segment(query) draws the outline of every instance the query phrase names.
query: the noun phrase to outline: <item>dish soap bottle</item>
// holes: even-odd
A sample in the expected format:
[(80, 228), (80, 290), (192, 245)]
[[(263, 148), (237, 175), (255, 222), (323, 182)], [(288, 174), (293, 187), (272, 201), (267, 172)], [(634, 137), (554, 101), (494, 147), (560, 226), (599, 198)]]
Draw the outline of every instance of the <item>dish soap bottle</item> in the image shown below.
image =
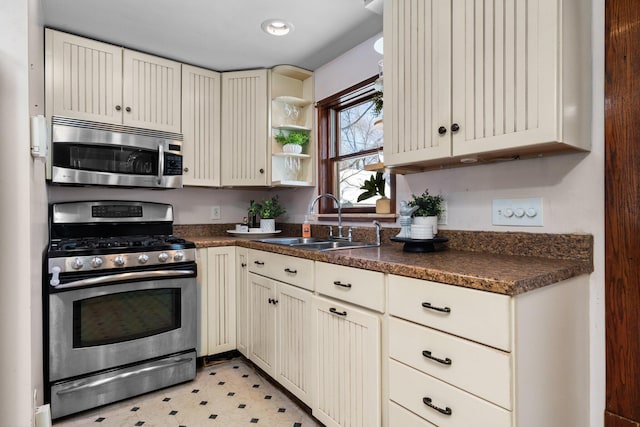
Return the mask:
[(308, 216), (305, 216), (304, 221), (302, 225), (302, 237), (305, 238), (310, 238), (311, 236), (311, 229)]

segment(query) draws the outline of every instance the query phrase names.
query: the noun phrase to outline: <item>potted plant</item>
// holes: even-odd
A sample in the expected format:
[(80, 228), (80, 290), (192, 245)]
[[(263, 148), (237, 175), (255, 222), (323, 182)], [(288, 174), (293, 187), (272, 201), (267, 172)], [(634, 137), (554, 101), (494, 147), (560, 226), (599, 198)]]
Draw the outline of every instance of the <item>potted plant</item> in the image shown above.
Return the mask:
[(283, 152), (290, 153), (300, 154), (302, 152), (302, 148), (309, 140), (309, 135), (307, 131), (293, 130), (289, 130), (286, 134), (281, 130), (274, 137), (277, 142), (282, 145)]
[(382, 172), (378, 171), (375, 175), (370, 176), (369, 180), (365, 180), (360, 188), (363, 192), (358, 197), (357, 201), (359, 202), (378, 195), (381, 197), (376, 202), (376, 213), (390, 213), (390, 199), (387, 198), (385, 194), (385, 187), (386, 181), (383, 176)]
[(267, 232), (271, 232), (275, 231), (275, 218), (287, 212), (284, 207), (280, 205), (278, 196), (277, 195), (269, 199), (263, 201), (259, 214), (261, 219), (260, 224), (262, 231)]
[(438, 217), (443, 211), (442, 203), (444, 199), (441, 195), (434, 196), (429, 194), (428, 189), (426, 189), (422, 194), (418, 196), (413, 193), (412, 198), (408, 203), (408, 206), (419, 208), (412, 213), (414, 218), (413, 223), (416, 224), (428, 224), (432, 225), (434, 235), (437, 235), (437, 221)]

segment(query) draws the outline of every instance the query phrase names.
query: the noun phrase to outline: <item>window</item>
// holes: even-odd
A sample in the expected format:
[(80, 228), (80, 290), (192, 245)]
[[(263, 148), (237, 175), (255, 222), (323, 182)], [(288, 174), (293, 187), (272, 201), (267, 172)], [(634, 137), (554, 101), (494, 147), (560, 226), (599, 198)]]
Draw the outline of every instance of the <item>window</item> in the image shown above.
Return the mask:
[[(377, 196), (358, 202), (358, 196), (364, 191), (359, 189), (364, 181), (376, 173), (374, 166), (382, 161), (383, 133), (381, 126), (375, 126), (382, 116), (375, 113), (374, 102), (375, 91), (374, 84), (377, 75), (345, 90), (318, 102), (318, 134), (320, 160), (319, 173), (319, 193), (332, 193), (341, 201), (343, 213), (374, 213)], [(385, 195), (391, 199), (391, 206), (395, 207), (395, 184), (393, 176), (385, 174), (386, 182)], [(332, 201), (322, 200), (320, 213), (333, 213), (337, 211)]]

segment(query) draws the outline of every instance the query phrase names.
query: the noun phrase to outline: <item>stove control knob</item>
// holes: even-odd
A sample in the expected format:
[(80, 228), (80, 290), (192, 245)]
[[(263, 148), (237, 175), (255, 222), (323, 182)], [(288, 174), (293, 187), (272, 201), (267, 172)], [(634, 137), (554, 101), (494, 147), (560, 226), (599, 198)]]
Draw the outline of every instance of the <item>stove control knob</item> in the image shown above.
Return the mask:
[(144, 254), (142, 254), (138, 256), (138, 260), (139, 264), (145, 264), (147, 263), (149, 259), (148, 255)]
[(118, 267), (121, 267), (125, 265), (125, 258), (122, 256), (116, 256), (113, 260), (114, 265)]
[(165, 262), (169, 259), (169, 255), (165, 252), (163, 252), (158, 255), (158, 260), (161, 262)]
[(84, 264), (81, 258), (75, 258), (72, 263), (71, 265), (73, 269), (78, 270), (82, 268)]
[(93, 268), (98, 268), (102, 266), (103, 262), (102, 258), (98, 257), (95, 257), (91, 259), (90, 263)]
[(185, 256), (184, 252), (180, 251), (179, 251), (175, 253), (173, 258), (175, 262), (176, 261), (180, 261), (184, 260)]

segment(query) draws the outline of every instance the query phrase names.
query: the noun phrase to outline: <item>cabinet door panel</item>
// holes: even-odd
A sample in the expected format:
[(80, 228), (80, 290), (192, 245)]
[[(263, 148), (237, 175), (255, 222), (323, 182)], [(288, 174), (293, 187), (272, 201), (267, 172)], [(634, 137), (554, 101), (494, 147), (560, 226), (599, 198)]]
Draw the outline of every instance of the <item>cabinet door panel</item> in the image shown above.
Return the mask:
[[(385, 50), (392, 57), (384, 61), (385, 84), (384, 104), (394, 107), (385, 112), (384, 132), (385, 136), (385, 164), (394, 165), (412, 163), (418, 160), (443, 158), (451, 156), (451, 140), (448, 128), (451, 121), (451, 2), (432, 0), (400, 0), (388, 2), (388, 9), (385, 13)], [(447, 128), (447, 132), (441, 135), (438, 131), (441, 126)]]
[(237, 348), (245, 357), (249, 357), (250, 340), (249, 339), (249, 323), (250, 319), (249, 310), (249, 295), (248, 272), (248, 249), (239, 247), (236, 247), (236, 326), (236, 334)]
[(183, 148), (184, 163), (183, 178), (183, 185), (200, 186), (220, 186), (220, 73), (186, 65), (182, 65), (182, 127), (184, 139)]
[(311, 405), (311, 346), (312, 342), (311, 333), (311, 293), (282, 283), (278, 283), (277, 309), (277, 352), (278, 358), (276, 379), (306, 404)]
[(274, 378), (275, 374), (275, 353), (276, 349), (275, 340), (276, 316), (275, 305), (269, 302), (275, 298), (275, 282), (269, 279), (250, 273), (249, 275), (251, 320), (250, 323), (250, 338), (251, 342), (250, 349), (250, 360)]
[(181, 68), (179, 63), (161, 58), (125, 49), (123, 59), (124, 103), (123, 124), (127, 125), (179, 133), (181, 132)]
[(207, 332), (208, 354), (215, 354), (236, 349), (236, 301), (235, 278), (235, 247), (223, 247), (221, 248), (208, 248), (207, 259), (207, 297), (208, 319)]
[(46, 41), (48, 49), (47, 68), (47, 89), (48, 93), (47, 116), (55, 115), (102, 122), (120, 124), (122, 120), (122, 110), (116, 110), (116, 106), (122, 106), (122, 49), (119, 47), (47, 29), (46, 34)]
[(519, 146), (559, 140), (556, 127), (558, 86), (554, 77), (557, 69), (557, 29), (557, 12), (553, 6), (554, 2), (534, 2), (497, 0), (493, 2), (479, 2), (471, 0), (457, 0), (453, 3), (453, 53), (452, 122), (460, 124), (460, 131), (453, 134), (453, 156), (511, 148)]
[(223, 73), (222, 78), (222, 123), (221, 156), (223, 160), (221, 166), (221, 175), (222, 185), (266, 185), (269, 174), (267, 158), (268, 148), (268, 70), (252, 70), (248, 71)]
[(315, 360), (314, 367), (315, 391), (314, 396), (313, 415), (327, 426), (355, 427), (356, 426), (380, 426), (380, 329), (378, 317), (374, 315), (347, 305), (337, 304), (323, 298), (313, 297), (313, 318), (315, 333), (314, 354)]

